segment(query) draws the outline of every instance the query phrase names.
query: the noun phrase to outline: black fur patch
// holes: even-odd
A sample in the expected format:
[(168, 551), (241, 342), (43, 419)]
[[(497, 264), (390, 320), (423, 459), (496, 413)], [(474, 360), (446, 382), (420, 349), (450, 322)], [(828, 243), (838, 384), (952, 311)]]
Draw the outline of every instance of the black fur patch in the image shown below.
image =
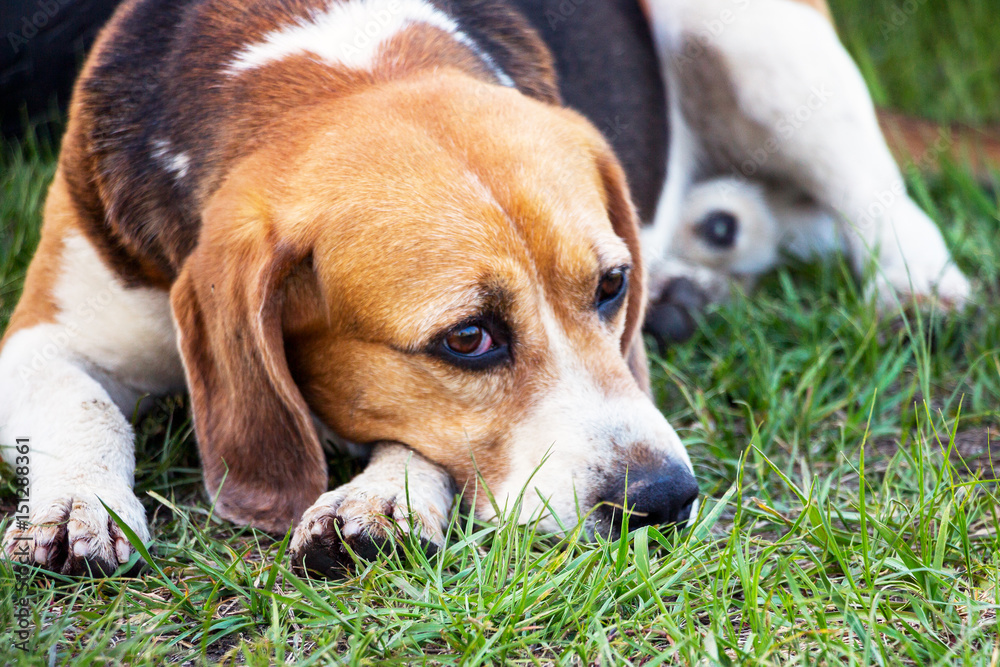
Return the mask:
[(643, 223), (651, 222), (665, 180), (668, 137), (668, 123), (665, 92), (658, 59), (647, 22), (636, 0), (509, 0), (520, 9), (540, 34), (554, 55), (562, 98), (567, 105), (579, 111), (601, 130), (614, 149), (625, 170), (633, 200)]
[[(74, 199), (91, 239), (130, 282), (169, 284), (197, 242), (201, 210), (235, 160), (266, 139), (269, 115), (276, 113), (274, 103), (261, 109), (260, 92), (253, 87), (254, 74), (232, 78), (224, 72), (241, 49), (329, 4), (324, 0), (138, 0), (123, 6), (112, 20), (110, 39), (100, 47), (76, 91), (77, 110), (63, 158)], [(663, 92), (650, 35), (635, 0), (429, 0), (456, 20), (463, 31), (528, 95), (557, 104), (561, 93), (554, 88), (550, 55), (531, 27), (533, 23), (554, 53), (563, 99), (590, 118), (605, 134), (623, 162), (642, 220), (649, 221), (661, 188), (665, 166), (666, 126)], [(303, 71), (303, 81), (286, 83), (322, 96)], [(170, 160), (182, 154), (184, 171), (170, 168)], [(576, 9), (559, 22), (552, 18), (566, 12), (565, 4)], [(272, 94), (271, 99), (285, 99), (295, 105), (296, 96)]]

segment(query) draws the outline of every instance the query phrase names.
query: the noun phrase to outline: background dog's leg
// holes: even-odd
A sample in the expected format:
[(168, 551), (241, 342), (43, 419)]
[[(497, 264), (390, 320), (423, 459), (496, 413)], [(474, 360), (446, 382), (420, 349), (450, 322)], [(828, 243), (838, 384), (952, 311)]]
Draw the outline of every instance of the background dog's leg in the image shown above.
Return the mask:
[(353, 565), (347, 548), (364, 558), (373, 560), (393, 537), (416, 530), (422, 542), (431, 550), (443, 547), (444, 532), (455, 496), (454, 484), (450, 474), (403, 445), (385, 443), (375, 446), (367, 469), (348, 483), (322, 495), (303, 515), (295, 531), (291, 546), (293, 561), (305, 569), (329, 576), (349, 572)]
[[(759, 148), (744, 145), (748, 160), (756, 152), (763, 162), (760, 173), (795, 184), (822, 206), (838, 214), (843, 238), (855, 271), (863, 276), (873, 262), (873, 287), (879, 307), (893, 309), (899, 301), (920, 300), (936, 295), (945, 306), (960, 307), (969, 296), (969, 282), (954, 265), (938, 228), (906, 193), (905, 181), (881, 133), (873, 103), (859, 71), (839, 41), (831, 25), (790, 3), (783, 26), (800, 14), (801, 28), (780, 31), (788, 47), (769, 53), (762, 50), (756, 63), (748, 63), (740, 51), (728, 58), (741, 110), (766, 136), (763, 156)], [(781, 83), (770, 91), (750, 90), (763, 84), (763, 76)], [(780, 41), (766, 40), (780, 47)]]
[(843, 234), (856, 271), (862, 274), (875, 257), (875, 287), (880, 305), (893, 305), (899, 296), (920, 300), (935, 294), (947, 305), (960, 306), (969, 296), (969, 283), (953, 264), (938, 228), (906, 194), (904, 181), (880, 130), (872, 102), (864, 81), (826, 18), (812, 8), (789, 0), (763, 0), (745, 5), (721, 0), (651, 0), (652, 19), (670, 24), (667, 65), (677, 83), (676, 97), (680, 100), (689, 126), (698, 137), (706, 160), (725, 173), (792, 184), (841, 217)]

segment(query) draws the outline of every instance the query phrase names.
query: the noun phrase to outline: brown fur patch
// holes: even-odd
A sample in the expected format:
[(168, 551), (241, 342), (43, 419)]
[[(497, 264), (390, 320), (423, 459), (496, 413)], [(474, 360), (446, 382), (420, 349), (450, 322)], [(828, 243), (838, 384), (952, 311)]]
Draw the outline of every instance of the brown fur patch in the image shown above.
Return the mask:
[(285, 359), (282, 326), (284, 283), (305, 254), (289, 243), (278, 240), (252, 208), (231, 199), (222, 190), (206, 212), (206, 237), (185, 266), (171, 293), (190, 392), (206, 486), (220, 516), (272, 532), (284, 533), (327, 487), (326, 462), (305, 403), (288, 370)]
[(982, 180), (989, 178), (989, 170), (1000, 168), (1000, 127), (971, 127), (960, 125), (945, 125), (922, 119), (912, 117), (883, 109), (879, 111), (879, 121), (891, 149), (897, 160), (904, 168), (911, 165), (922, 171), (937, 171), (941, 158), (947, 158), (957, 164), (967, 165)]

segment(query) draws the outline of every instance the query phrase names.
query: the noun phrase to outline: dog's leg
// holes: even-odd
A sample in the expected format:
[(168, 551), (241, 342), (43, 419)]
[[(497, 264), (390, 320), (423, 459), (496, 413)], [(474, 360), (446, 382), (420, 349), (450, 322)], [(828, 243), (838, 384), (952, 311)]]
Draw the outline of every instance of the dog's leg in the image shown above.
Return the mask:
[(791, 184), (840, 216), (842, 230), (854, 267), (860, 275), (875, 260), (875, 288), (880, 306), (892, 306), (898, 297), (920, 300), (936, 294), (945, 305), (959, 306), (969, 297), (969, 283), (953, 264), (937, 227), (906, 194), (904, 181), (880, 131), (872, 102), (860, 73), (841, 44), (831, 24), (818, 11), (789, 0), (763, 0), (746, 4), (717, 0), (651, 0), (651, 18), (670, 27), (665, 62), (679, 86), (670, 92), (680, 100), (687, 122), (698, 137), (706, 158), (721, 170)]
[[(939, 229), (906, 193), (905, 182), (880, 130), (875, 109), (861, 74), (839, 41), (831, 25), (823, 20), (811, 20), (810, 11), (791, 5), (787, 14), (805, 14), (803, 34), (792, 37), (787, 60), (802, 56), (794, 68), (778, 61), (775, 78), (787, 78), (786, 85), (810, 92), (798, 102), (776, 107), (773, 100), (762, 100), (759, 91), (739, 90), (748, 114), (779, 141), (772, 170), (763, 171), (796, 184), (822, 206), (836, 213), (854, 270), (862, 276), (873, 263), (873, 286), (878, 306), (892, 310), (900, 301), (921, 301), (935, 295), (944, 306), (961, 307), (969, 297), (970, 284), (953, 263)], [(750, 65), (737, 55), (731, 61), (737, 83), (749, 76)], [(783, 119), (768, 127), (767, 118)]]
[(143, 507), (133, 493), (134, 435), (128, 419), (141, 396), (182, 380), (165, 293), (150, 289), (125, 289), (112, 275), (83, 236), (61, 232), (49, 219), (61, 196), (56, 185), (50, 198), (42, 245), (29, 273), (23, 298), (0, 353), (0, 442), (4, 459), (24, 481), (27, 494), (4, 538), (4, 552), (10, 558), (66, 573), (110, 572), (130, 557), (131, 547), (100, 501), (114, 511), (145, 541), (149, 536)]
[(291, 545), (293, 561), (300, 567), (329, 576), (349, 572), (353, 564), (347, 548), (364, 558), (373, 560), (385, 545), (394, 537), (417, 530), (422, 542), (432, 550), (443, 546), (444, 532), (455, 496), (454, 482), (445, 471), (404, 446), (391, 443), (376, 445), (367, 469), (348, 483), (322, 495), (303, 515), (295, 531)]
[(65, 328), (43, 325), (13, 335), (0, 355), (0, 424), (0, 440), (4, 447), (4, 460), (18, 473), (26, 473), (27, 504), (17, 514), (28, 517), (14, 522), (5, 535), (6, 556), (65, 573), (83, 573), (89, 564), (108, 574), (131, 555), (131, 547), (100, 502), (104, 500), (144, 541), (149, 538), (143, 507), (132, 492), (134, 465), (132, 428), (105, 388), (75, 362), (63, 356), (48, 359), (22, 381), (20, 376), (45, 349), (67, 334)]

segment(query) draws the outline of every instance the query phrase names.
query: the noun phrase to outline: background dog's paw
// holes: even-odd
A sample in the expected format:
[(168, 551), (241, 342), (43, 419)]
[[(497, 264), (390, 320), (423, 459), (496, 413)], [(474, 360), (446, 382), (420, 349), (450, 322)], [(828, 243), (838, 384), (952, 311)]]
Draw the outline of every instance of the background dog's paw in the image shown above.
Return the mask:
[(293, 535), (291, 549), (293, 564), (298, 568), (329, 577), (343, 576), (352, 572), (353, 564), (350, 552), (366, 560), (374, 560), (394, 547), (397, 539), (415, 531), (425, 549), (430, 554), (440, 548), (444, 542), (443, 529), (446, 518), (432, 503), (421, 502), (415, 491), (408, 506), (405, 489), (391, 482), (378, 484), (365, 483), (360, 479), (323, 495), (303, 516)]
[(972, 290), (970, 282), (962, 272), (949, 262), (944, 268), (919, 266), (886, 269), (876, 276), (872, 287), (878, 310), (883, 313), (891, 313), (912, 305), (919, 307), (935, 307), (949, 311), (962, 310), (969, 302)]
[(141, 540), (148, 541), (149, 534), (142, 505), (130, 490), (120, 492), (67, 494), (51, 500), (33, 504), (27, 521), (15, 521), (8, 529), (4, 538), (4, 553), (6, 557), (19, 563), (35, 565), (60, 574), (104, 576), (111, 574), (131, 557), (132, 548), (124, 534), (98, 500), (98, 495), (132, 528)]
[(937, 280), (933, 288), (933, 295), (936, 301), (949, 310), (960, 310), (969, 303), (971, 295), (971, 284), (965, 275), (953, 264), (949, 264)]

